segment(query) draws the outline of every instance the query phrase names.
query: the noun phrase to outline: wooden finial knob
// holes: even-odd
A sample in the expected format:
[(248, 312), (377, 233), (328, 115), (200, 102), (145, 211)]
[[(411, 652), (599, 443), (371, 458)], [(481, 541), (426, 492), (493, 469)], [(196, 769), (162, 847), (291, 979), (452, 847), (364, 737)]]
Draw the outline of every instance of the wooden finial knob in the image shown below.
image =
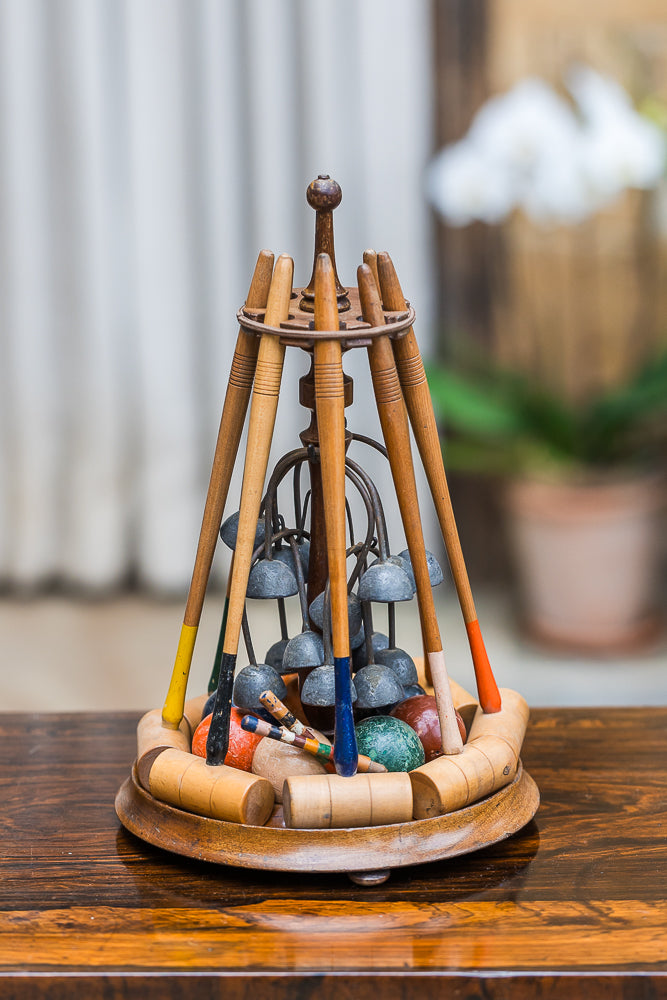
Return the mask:
[(307, 188), (306, 196), (308, 203), (316, 212), (315, 244), (313, 270), (309, 284), (303, 291), (300, 308), (307, 312), (314, 312), (315, 267), (319, 254), (327, 253), (333, 265), (338, 311), (342, 312), (350, 309), (350, 302), (347, 296), (347, 291), (342, 285), (337, 275), (334, 248), (333, 221), (333, 211), (342, 201), (342, 191), (339, 184), (327, 175), (319, 175)]
[(311, 182), (307, 189), (306, 196), (308, 203), (313, 209), (321, 211), (326, 210), (333, 211), (340, 203), (342, 199), (342, 190), (339, 184), (327, 175), (319, 175), (316, 179)]

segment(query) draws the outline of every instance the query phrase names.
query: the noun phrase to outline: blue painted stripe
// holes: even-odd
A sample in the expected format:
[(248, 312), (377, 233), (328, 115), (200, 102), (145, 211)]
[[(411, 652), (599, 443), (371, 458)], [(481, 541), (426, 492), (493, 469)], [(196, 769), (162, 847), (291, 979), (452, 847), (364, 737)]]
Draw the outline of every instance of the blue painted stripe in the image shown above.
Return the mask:
[(350, 656), (334, 658), (335, 682), (335, 728), (333, 757), (337, 773), (346, 777), (356, 774), (358, 754), (352, 707), (351, 688), (351, 667)]

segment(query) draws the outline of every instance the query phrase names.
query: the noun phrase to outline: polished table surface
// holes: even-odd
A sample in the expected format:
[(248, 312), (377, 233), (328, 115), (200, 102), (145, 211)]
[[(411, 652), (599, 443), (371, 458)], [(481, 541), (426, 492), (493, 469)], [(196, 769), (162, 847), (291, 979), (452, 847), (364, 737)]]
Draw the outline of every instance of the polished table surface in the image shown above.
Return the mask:
[(265, 991), (273, 998), (361, 998), (448, 997), (455, 998), (656, 997), (667, 997), (667, 708), (533, 710), (522, 756), (524, 765), (540, 787), (542, 803), (535, 819), (514, 838), (459, 859), (395, 870), (387, 884), (374, 888), (357, 887), (344, 876), (292, 876), (216, 866), (181, 858), (143, 843), (121, 827), (114, 812), (114, 796), (133, 762), (136, 714), (15, 714), (0, 716), (1, 776), (0, 997), (98, 998), (247, 997)]

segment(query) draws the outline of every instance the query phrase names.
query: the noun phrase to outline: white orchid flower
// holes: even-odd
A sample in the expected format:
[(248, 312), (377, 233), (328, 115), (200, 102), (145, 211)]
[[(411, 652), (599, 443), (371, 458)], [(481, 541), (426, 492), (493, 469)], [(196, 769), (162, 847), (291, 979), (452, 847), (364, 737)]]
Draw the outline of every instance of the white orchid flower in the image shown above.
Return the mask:
[(565, 145), (577, 143), (578, 122), (570, 107), (544, 82), (536, 78), (527, 78), (503, 95), (493, 98), (485, 104), (475, 117), (468, 134), (469, 139), (483, 155), (520, 173), (528, 172), (548, 155)]
[(426, 185), (429, 198), (436, 209), (451, 226), (465, 226), (476, 219), (492, 224), (497, 223), (507, 216), (514, 206), (515, 194), (508, 172), (491, 163), (477, 151), (473, 145), (465, 140), (446, 147), (434, 158), (427, 172)]
[(578, 148), (568, 144), (561, 149), (541, 159), (523, 185), (520, 197), (520, 206), (529, 217), (542, 224), (575, 224), (587, 217), (593, 209), (598, 207), (599, 201), (595, 201), (582, 166)]
[(618, 83), (586, 67), (580, 67), (569, 74), (568, 85), (580, 108), (584, 119), (581, 141), (582, 167), (593, 196), (608, 201), (627, 187), (649, 189), (654, 188), (664, 173), (667, 151), (665, 137), (661, 130), (634, 110), (629, 95)]
[(582, 167), (593, 196), (609, 201), (627, 188), (651, 189), (657, 184), (664, 171), (665, 159), (665, 145), (663, 136), (648, 123), (627, 120), (617, 123), (615, 127), (588, 129), (582, 140)]
[(635, 111), (628, 93), (616, 82), (587, 67), (578, 67), (568, 75), (567, 84), (578, 106), (579, 115), (549, 86), (538, 78), (526, 78), (507, 93), (490, 99), (478, 112), (465, 138), (439, 152), (427, 172), (428, 195), (436, 208), (450, 225), (463, 226), (476, 219), (489, 223), (500, 222), (518, 205), (535, 221), (575, 223), (603, 207), (627, 187), (653, 189), (663, 177), (667, 160), (667, 144), (663, 131)]

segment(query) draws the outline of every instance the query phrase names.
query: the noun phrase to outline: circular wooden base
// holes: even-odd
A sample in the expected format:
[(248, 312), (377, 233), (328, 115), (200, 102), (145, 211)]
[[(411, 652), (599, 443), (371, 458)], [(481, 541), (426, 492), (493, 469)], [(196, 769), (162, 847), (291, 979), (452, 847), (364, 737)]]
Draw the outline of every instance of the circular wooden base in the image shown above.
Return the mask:
[(271, 826), (258, 827), (226, 822), (192, 814), (170, 806), (154, 798), (138, 783), (136, 769), (120, 788), (115, 801), (116, 812), (122, 824), (132, 833), (151, 844), (172, 852), (200, 860), (240, 867), (291, 872), (372, 872), (428, 862), (470, 853), (505, 839), (518, 831), (532, 819), (539, 805), (539, 792), (535, 783), (520, 764), (513, 782), (490, 796), (466, 808), (443, 816), (400, 824), (349, 829), (300, 830)]

